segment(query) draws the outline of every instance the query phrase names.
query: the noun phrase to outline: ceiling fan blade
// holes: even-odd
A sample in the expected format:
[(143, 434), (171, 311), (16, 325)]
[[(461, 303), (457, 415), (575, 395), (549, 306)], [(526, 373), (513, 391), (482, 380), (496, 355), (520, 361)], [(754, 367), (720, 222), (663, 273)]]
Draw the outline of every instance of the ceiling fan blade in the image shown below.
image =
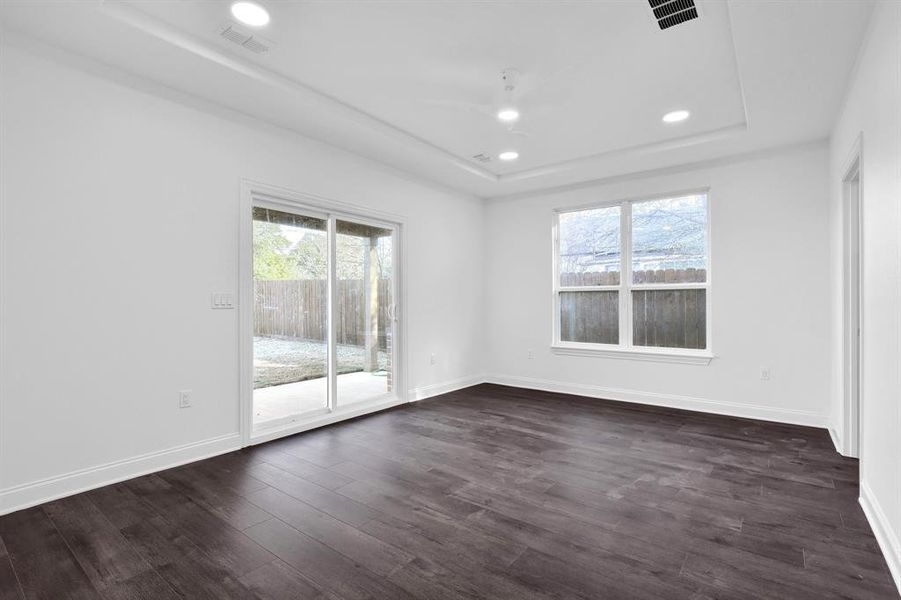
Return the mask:
[(430, 106), (439, 108), (463, 110), (470, 110), (478, 105), (475, 103), (465, 101), (442, 99), (419, 99), (418, 102)]
[(550, 104), (561, 105), (570, 95), (571, 89), (577, 75), (577, 71), (574, 65), (569, 65), (545, 77), (529, 76), (523, 76), (520, 84), (515, 91), (515, 95), (518, 101), (525, 103), (536, 102), (542, 104)]
[(417, 102), (431, 107), (440, 109), (464, 112), (474, 112), (490, 116), (494, 116), (495, 110), (493, 106), (471, 102), (454, 100), (428, 99), (421, 99)]

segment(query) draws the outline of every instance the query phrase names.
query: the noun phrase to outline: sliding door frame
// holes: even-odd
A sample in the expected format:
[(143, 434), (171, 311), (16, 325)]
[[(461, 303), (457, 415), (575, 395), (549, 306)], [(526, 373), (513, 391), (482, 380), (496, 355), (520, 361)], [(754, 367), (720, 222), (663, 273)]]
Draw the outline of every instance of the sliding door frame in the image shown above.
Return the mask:
[[(403, 216), (245, 179), (241, 183), (239, 214), (238, 298), (237, 325), (239, 344), (238, 368), (239, 372), (239, 426), (242, 448), (394, 406), (408, 401), (407, 380), (406, 289), (405, 285), (406, 257), (404, 246), (405, 221)], [(253, 231), (252, 211), (254, 206), (266, 206), (313, 217), (327, 219), (328, 259), (328, 298), (327, 302), (328, 336), (328, 392), (329, 406), (321, 412), (317, 411), (300, 421), (255, 431), (253, 427)], [(333, 312), (336, 301), (336, 220), (348, 221), (393, 229), (393, 319), (395, 341), (392, 349), (394, 394), (341, 407), (337, 397), (337, 353)]]

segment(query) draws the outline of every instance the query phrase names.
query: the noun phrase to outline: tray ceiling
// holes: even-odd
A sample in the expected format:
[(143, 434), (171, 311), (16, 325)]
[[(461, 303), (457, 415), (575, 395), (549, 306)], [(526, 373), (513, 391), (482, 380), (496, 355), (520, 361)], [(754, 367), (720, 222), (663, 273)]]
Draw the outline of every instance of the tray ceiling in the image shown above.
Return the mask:
[[(825, 137), (833, 120), (873, 3), (849, 1), (779, 3), (698, 1), (699, 18), (661, 31), (646, 0), (599, 2), (504, 2), (432, 1), (264, 2), (273, 17), (267, 28), (250, 31), (267, 51), (242, 46), (220, 35), (232, 22), (227, 1), (129, 1), (40, 3), (5, 1), (0, 16), (3, 27), (42, 39), (185, 92), (296, 131), (455, 188), (487, 197), (515, 193)], [(493, 115), (506, 100), (500, 75), (506, 67), (521, 72), (512, 98), (522, 115), (512, 132)], [(691, 111), (691, 118), (675, 125), (661, 122), (663, 113), (683, 108)], [(519, 159), (505, 164), (496, 157), (504, 150), (519, 151)], [(491, 158), (487, 163), (473, 158), (480, 153)]]

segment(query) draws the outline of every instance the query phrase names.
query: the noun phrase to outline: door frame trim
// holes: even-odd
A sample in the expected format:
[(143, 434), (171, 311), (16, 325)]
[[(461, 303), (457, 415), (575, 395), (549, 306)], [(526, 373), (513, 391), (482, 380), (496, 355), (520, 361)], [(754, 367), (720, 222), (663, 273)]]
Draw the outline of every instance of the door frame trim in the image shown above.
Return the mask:
[[(863, 142), (862, 133), (857, 136), (841, 172), (842, 177), (840, 182), (842, 238), (842, 287), (841, 291), (842, 347), (841, 354), (842, 366), (841, 407), (842, 455), (862, 459), (864, 384), (863, 377), (864, 353), (864, 288), (863, 284), (864, 268), (864, 205)], [(851, 211), (850, 184), (857, 178), (857, 206), (856, 241), (858, 250), (856, 315), (850, 314), (852, 311), (847, 302), (850, 298), (849, 290), (851, 279)], [(851, 322), (855, 315), (859, 332), (857, 339), (857, 406), (853, 407), (854, 399), (852, 389), (853, 384), (852, 345), (854, 341)]]
[[(244, 178), (240, 180), (240, 190), (238, 216), (238, 232), (239, 238), (237, 264), (238, 296), (236, 325), (238, 338), (239, 431), (242, 447), (249, 446), (408, 402), (407, 311), (406, 277), (407, 263), (405, 244), (406, 217), (398, 214), (298, 191)], [(380, 398), (372, 402), (353, 403), (307, 422), (295, 423), (262, 431), (255, 435), (253, 429), (253, 385), (252, 366), (253, 356), (252, 333), (253, 322), (252, 309), (252, 209), (256, 201), (283, 206), (288, 210), (327, 213), (330, 220), (337, 218), (375, 225), (390, 225), (395, 229), (394, 244), (395, 330), (394, 397)]]

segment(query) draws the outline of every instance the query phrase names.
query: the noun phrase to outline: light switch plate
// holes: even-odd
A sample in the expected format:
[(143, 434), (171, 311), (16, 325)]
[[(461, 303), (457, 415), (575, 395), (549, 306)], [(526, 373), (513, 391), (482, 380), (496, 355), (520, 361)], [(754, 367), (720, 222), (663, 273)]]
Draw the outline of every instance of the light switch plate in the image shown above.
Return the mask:
[(234, 294), (226, 292), (215, 292), (211, 294), (211, 309), (234, 309)]

